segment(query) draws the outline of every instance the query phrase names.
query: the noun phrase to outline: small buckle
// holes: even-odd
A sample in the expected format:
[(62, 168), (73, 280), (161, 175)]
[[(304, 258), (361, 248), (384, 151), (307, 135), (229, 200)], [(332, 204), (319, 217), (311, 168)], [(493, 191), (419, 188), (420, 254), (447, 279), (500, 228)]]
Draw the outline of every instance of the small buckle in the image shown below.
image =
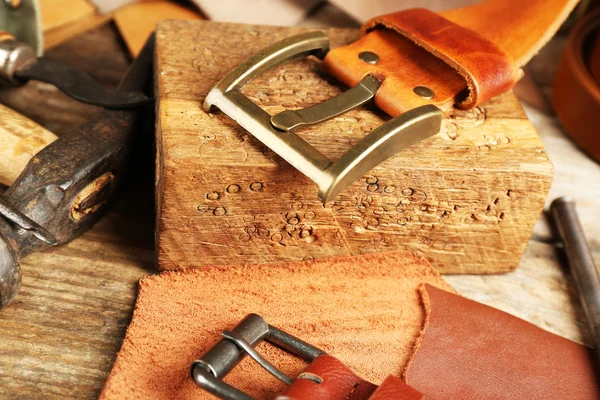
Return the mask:
[(254, 347), (264, 340), (306, 360), (310, 363), (317, 357), (325, 353), (321, 350), (279, 329), (268, 324), (263, 318), (256, 314), (249, 314), (230, 331), (224, 331), (222, 339), (199, 359), (194, 361), (191, 365), (190, 373), (194, 382), (205, 390), (222, 399), (233, 400), (254, 400), (250, 396), (223, 381), (224, 377), (247, 355), (254, 359), (258, 364), (278, 379), (290, 386), (294, 380), (283, 373), (257, 353)]
[(264, 49), (235, 68), (210, 90), (203, 104), (203, 109), (208, 112), (214, 106), (229, 116), (264, 144), (317, 184), (319, 188), (319, 197), (323, 204), (331, 200), (370, 170), (400, 151), (439, 132), (442, 118), (442, 111), (434, 105), (426, 105), (408, 111), (386, 122), (363, 138), (338, 160), (333, 162), (291, 130), (299, 126), (315, 124), (334, 117), (371, 100), (382, 83), (369, 74), (358, 85), (341, 94), (319, 104), (297, 111), (286, 110), (272, 117), (241, 93), (243, 86), (269, 69), (289, 61), (311, 55), (323, 59), (329, 49), (329, 39), (323, 32), (310, 32), (287, 38)]

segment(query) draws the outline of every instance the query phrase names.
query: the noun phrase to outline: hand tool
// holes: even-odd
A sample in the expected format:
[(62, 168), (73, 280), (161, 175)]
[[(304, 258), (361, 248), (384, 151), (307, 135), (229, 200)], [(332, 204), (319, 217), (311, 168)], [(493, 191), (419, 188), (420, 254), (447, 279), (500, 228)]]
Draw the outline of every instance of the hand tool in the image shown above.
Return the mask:
[(591, 335), (595, 345), (597, 359), (600, 363), (600, 274), (595, 264), (576, 210), (576, 202), (571, 198), (566, 196), (555, 199), (551, 204), (550, 208), (552, 217), (561, 239), (568, 261), (571, 273), (577, 286), (581, 301), (587, 320)]
[(0, 31), (0, 84), (17, 86), (25, 83), (30, 80), (38, 80), (52, 84), (69, 96), (83, 102), (108, 108), (127, 108), (136, 107), (149, 101), (149, 97), (138, 91), (113, 91), (105, 88), (86, 74), (63, 64), (55, 62), (46, 58), (37, 58), (34, 50), (28, 44), (18, 41), (8, 32)]
[(0, 104), (0, 184), (10, 186), (15, 180), (33, 156), (52, 142), (57, 139), (57, 136), (28, 118), (5, 106)]
[[(223, 338), (199, 359), (192, 363), (190, 373), (194, 382), (207, 391), (220, 398), (230, 400), (254, 400), (249, 395), (224, 382), (223, 379), (247, 354), (268, 372), (288, 386), (282, 394), (276, 397), (277, 400), (307, 400), (311, 399), (328, 400), (344, 400), (350, 398), (356, 400), (388, 400), (400, 398), (417, 400), (422, 398), (421, 394), (404, 383), (398, 378), (389, 376), (379, 388), (375, 385), (358, 377), (340, 361), (308, 343), (269, 324), (258, 314), (249, 314), (230, 331), (226, 330), (222, 333)], [(264, 341), (274, 345), (311, 363), (295, 380), (286, 375), (261, 356), (253, 347)]]
[[(148, 112), (147, 106), (129, 110), (104, 110), (81, 126), (61, 136), (35, 155), (0, 199), (0, 272), (0, 308), (7, 306), (16, 296), (21, 284), (21, 274), (19, 260), (36, 251), (72, 240), (93, 225), (106, 209), (106, 205), (112, 200), (115, 189), (125, 168), (124, 162), (130, 150), (132, 140)], [(141, 54), (134, 61), (117, 89), (121, 92), (141, 92), (147, 89), (152, 69), (152, 59), (155, 36), (151, 36)], [(107, 103), (115, 104), (107, 97)], [(126, 105), (140, 104), (135, 102)]]
[[(523, 10), (506, 0), (485, 0), (475, 5), (437, 14), (425, 9), (412, 9), (375, 17), (363, 25), (361, 38), (354, 43), (330, 50), (329, 38), (321, 32), (311, 32), (287, 38), (264, 49), (241, 64), (218, 82), (205, 98), (203, 108), (207, 112), (217, 107), (281, 157), (317, 184), (321, 201), (327, 203), (367, 172), (400, 151), (439, 133), (443, 112), (453, 106), (460, 109), (471, 109), (486, 101), (511, 89), (522, 74), (521, 68), (551, 36), (576, 4), (575, 0), (533, 0)], [(350, 88), (347, 92), (302, 110), (288, 110), (272, 116), (242, 94), (243, 86), (269, 69), (289, 61), (311, 55), (323, 60), (323, 70)], [(370, 101), (393, 118), (361, 139), (336, 161), (332, 161), (294, 132), (298, 127), (322, 122)]]

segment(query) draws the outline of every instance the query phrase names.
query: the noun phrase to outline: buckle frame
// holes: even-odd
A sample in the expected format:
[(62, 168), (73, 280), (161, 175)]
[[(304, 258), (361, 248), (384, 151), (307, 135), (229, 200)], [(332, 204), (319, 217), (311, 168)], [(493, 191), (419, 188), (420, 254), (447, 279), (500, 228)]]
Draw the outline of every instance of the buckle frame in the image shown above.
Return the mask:
[(317, 357), (325, 353), (321, 350), (269, 324), (260, 316), (256, 314), (249, 314), (230, 331), (225, 330), (222, 334), (223, 338), (200, 358), (191, 363), (190, 372), (192, 380), (203, 389), (222, 399), (231, 400), (255, 400), (247, 394), (223, 381), (224, 377), (247, 355), (251, 357), (261, 366), (275, 377), (288, 385), (292, 384), (293, 380), (262, 357), (254, 348), (262, 341), (266, 341), (283, 349), (290, 353), (300, 357), (306, 361), (311, 362)]
[(330, 201), (370, 170), (400, 151), (438, 133), (441, 127), (442, 111), (434, 105), (425, 105), (408, 111), (384, 123), (362, 139), (336, 161), (332, 161), (292, 131), (295, 127), (317, 123), (336, 116), (372, 99), (381, 83), (371, 76), (367, 76), (356, 86), (341, 94), (319, 104), (297, 111), (284, 111), (272, 117), (240, 92), (243, 86), (267, 70), (287, 62), (311, 55), (323, 59), (330, 47), (329, 39), (323, 32), (315, 31), (289, 37), (262, 50), (239, 65), (217, 83), (207, 94), (202, 107), (207, 113), (214, 107), (218, 108), (281, 157), (317, 184), (319, 188), (318, 197), (324, 203)]

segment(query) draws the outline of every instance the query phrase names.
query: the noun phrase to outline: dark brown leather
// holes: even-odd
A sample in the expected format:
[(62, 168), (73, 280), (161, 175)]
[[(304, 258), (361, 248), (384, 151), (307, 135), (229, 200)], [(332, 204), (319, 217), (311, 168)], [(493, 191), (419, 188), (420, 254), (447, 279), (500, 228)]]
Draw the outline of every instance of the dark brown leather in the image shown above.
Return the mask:
[(422, 398), (421, 394), (407, 385), (398, 378), (391, 376), (387, 377), (379, 388), (375, 385), (360, 378), (339, 360), (329, 355), (321, 355), (314, 360), (283, 393), (276, 397), (276, 400), (418, 400)]
[[(508, 90), (514, 85), (519, 74), (518, 69), (526, 63), (553, 35), (575, 5), (577, 0), (528, 0), (517, 5), (511, 0), (487, 0), (472, 6), (443, 12), (438, 15), (422, 9), (409, 10), (383, 16), (367, 22), (363, 29), (365, 35), (353, 44), (331, 50), (324, 61), (324, 69), (346, 85), (354, 86), (366, 75), (371, 74), (383, 81), (374, 99), (376, 105), (390, 115), (395, 116), (420, 105), (434, 104), (444, 109), (456, 104), (459, 108), (471, 108), (492, 97)], [(360, 61), (359, 54), (366, 51), (375, 52), (381, 60), (374, 65)], [(435, 92), (434, 99), (425, 99), (414, 93), (413, 89), (418, 86), (426, 86)]]
[(584, 18), (573, 30), (570, 36), (554, 82), (552, 97), (554, 107), (557, 115), (565, 129), (577, 144), (596, 160), (600, 162), (600, 135), (599, 131), (600, 123), (600, 9)]
[(600, 390), (595, 376), (592, 351), (581, 345), (545, 331), (527, 322), (495, 309), (425, 284), (423, 299), (428, 311), (424, 333), (413, 360), (409, 365), (405, 381), (430, 399), (600, 399)]

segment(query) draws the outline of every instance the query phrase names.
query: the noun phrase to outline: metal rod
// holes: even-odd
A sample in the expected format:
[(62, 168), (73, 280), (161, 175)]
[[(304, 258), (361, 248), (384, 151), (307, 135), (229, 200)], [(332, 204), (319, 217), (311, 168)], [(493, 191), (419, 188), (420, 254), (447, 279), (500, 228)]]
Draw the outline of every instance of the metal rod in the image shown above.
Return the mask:
[(241, 348), (264, 369), (279, 380), (288, 385), (291, 385), (294, 380), (286, 375), (272, 364), (265, 359), (247, 342), (240, 336), (232, 332), (228, 331), (224, 331), (221, 335), (225, 338), (232, 341)]
[(553, 219), (561, 237), (568, 260), (571, 272), (577, 286), (595, 347), (597, 357), (600, 361), (600, 276), (596, 267), (576, 211), (574, 199), (567, 197), (560, 197), (553, 201), (550, 208)]
[(299, 110), (286, 110), (271, 117), (271, 123), (277, 129), (287, 132), (301, 126), (316, 124), (335, 117), (357, 107), (366, 103), (372, 99), (381, 85), (381, 82), (371, 75), (367, 75), (364, 79), (355, 86), (338, 95), (333, 97), (318, 104)]

